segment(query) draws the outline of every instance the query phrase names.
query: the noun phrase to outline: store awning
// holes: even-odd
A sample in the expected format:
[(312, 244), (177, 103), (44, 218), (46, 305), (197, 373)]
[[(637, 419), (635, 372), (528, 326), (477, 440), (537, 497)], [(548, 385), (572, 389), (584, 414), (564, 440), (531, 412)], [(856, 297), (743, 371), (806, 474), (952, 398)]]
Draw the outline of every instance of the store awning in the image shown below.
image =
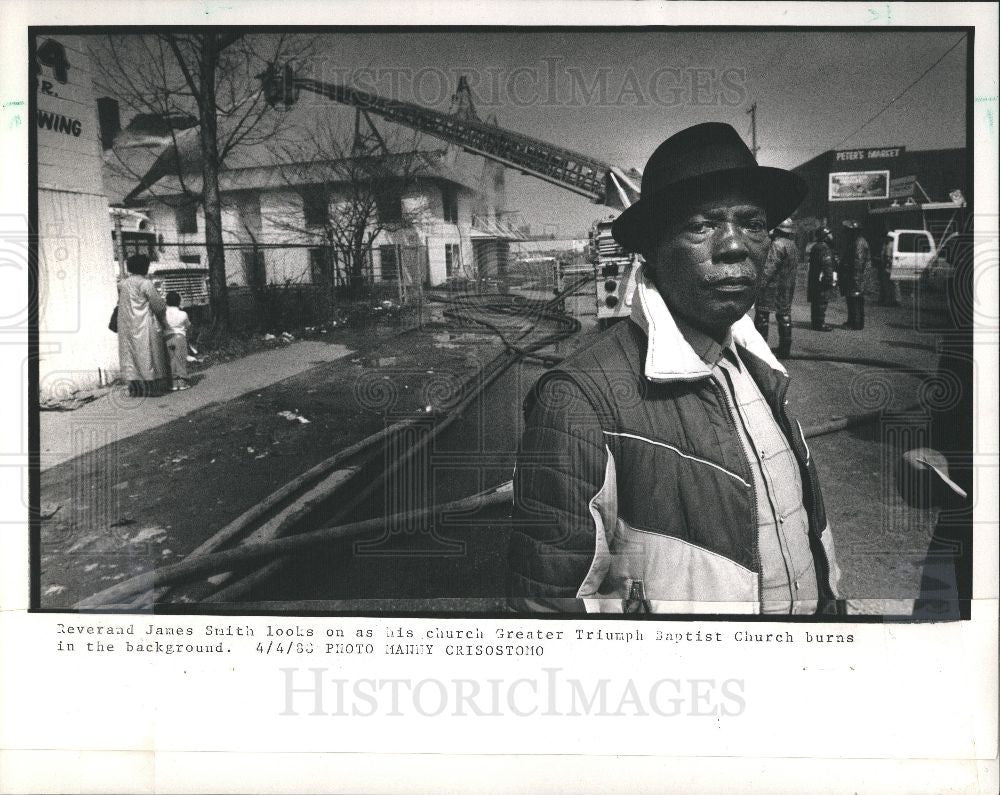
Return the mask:
[(918, 203), (914, 202), (869, 209), (869, 214), (884, 214), (919, 211), (921, 212), (932, 211), (938, 211), (957, 210), (966, 207), (966, 203), (964, 199), (957, 202), (932, 202)]

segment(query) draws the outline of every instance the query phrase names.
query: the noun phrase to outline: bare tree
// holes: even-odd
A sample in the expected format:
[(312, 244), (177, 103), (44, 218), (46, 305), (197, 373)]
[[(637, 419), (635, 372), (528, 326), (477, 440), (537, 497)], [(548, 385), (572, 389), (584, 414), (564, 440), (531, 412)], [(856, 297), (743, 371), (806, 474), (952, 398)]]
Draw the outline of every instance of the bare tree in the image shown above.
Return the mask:
[[(141, 189), (150, 189), (164, 176), (176, 177), (186, 198), (203, 204), (212, 314), (217, 330), (229, 328), (229, 305), (226, 284), (219, 174), (236, 150), (273, 140), (283, 122), (282, 114), (272, 112), (264, 99), (256, 76), (271, 61), (308, 58), (314, 42), (295, 36), (273, 35), (247, 35), (237, 32), (172, 33), (109, 35), (97, 58), (100, 69), (97, 82), (128, 109), (166, 119), (173, 144), (164, 150), (147, 173), (139, 176)], [(197, 120), (197, 138), (179, 133), (171, 121), (188, 116)], [(194, 168), (200, 169), (200, 186), (191, 185), (190, 174)]]
[[(302, 196), (302, 207), (292, 206), (268, 216), (273, 225), (286, 231), (292, 240), (314, 242), (328, 253), (321, 265), (321, 276), (332, 297), (339, 283), (345, 286), (350, 297), (358, 298), (371, 278), (373, 245), (382, 232), (407, 229), (420, 222), (429, 211), (419, 200), (406, 201), (406, 196), (421, 178), (433, 173), (434, 161), (441, 153), (419, 149), (420, 134), (399, 129), (384, 137), (368, 119), (369, 134), (361, 137), (356, 124), (354, 136), (347, 134), (335, 124), (323, 125), (303, 142), (281, 146), (274, 156), (280, 161), (282, 182)], [(397, 278), (403, 280), (407, 277), (401, 261), (397, 263)]]

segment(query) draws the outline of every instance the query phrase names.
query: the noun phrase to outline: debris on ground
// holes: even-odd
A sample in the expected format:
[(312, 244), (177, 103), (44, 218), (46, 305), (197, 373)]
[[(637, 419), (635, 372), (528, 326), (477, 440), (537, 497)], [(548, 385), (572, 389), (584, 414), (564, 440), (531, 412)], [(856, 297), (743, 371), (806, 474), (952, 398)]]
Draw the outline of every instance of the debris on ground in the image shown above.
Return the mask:
[(295, 341), (295, 337), (288, 332), (282, 332), (281, 337), (282, 340), (289, 343)]
[(44, 399), (39, 402), (39, 411), (73, 411), (108, 394), (113, 386), (106, 386), (92, 389), (76, 389), (71, 392), (54, 394)]
[(156, 543), (163, 543), (167, 538), (167, 533), (164, 528), (157, 526), (151, 526), (142, 529), (133, 537), (129, 539), (129, 544), (136, 544), (148, 541), (152, 541)]
[(272, 342), (277, 339), (274, 334), (266, 333), (260, 338), (265, 342)]
[(44, 591), (44, 595), (56, 595), (61, 593), (65, 591), (66, 587), (62, 585), (51, 585)]
[(291, 409), (277, 412), (277, 415), (289, 421), (296, 421), (303, 424), (307, 424), (311, 421)]

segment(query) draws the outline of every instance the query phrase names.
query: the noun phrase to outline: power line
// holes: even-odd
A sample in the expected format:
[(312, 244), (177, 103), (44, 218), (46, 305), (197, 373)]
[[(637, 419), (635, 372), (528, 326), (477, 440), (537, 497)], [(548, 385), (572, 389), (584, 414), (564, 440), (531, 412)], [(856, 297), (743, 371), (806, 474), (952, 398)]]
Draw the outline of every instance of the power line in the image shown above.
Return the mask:
[(760, 147), (757, 145), (757, 135), (756, 116), (757, 104), (755, 100), (746, 112), (750, 117), (750, 128), (752, 143), (752, 151), (755, 158), (756, 158)]
[(966, 40), (966, 36), (964, 35), (950, 47), (932, 64), (911, 83), (892, 99), (879, 111), (851, 133), (830, 148), (836, 149), (863, 130), (885, 112), (908, 91), (919, 82), (931, 71), (953, 50), (961, 43)]

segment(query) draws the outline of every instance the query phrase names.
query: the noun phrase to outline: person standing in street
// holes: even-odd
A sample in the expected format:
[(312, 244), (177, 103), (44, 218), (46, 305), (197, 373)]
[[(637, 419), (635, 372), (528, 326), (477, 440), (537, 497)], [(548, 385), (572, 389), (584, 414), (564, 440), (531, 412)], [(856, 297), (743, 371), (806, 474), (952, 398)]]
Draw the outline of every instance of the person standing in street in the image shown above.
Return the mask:
[(864, 279), (871, 263), (870, 247), (867, 240), (862, 233), (860, 223), (855, 220), (846, 220), (842, 223), (846, 231), (847, 238), (842, 257), (839, 278), (841, 294), (845, 296), (848, 310), (848, 320), (843, 327), (854, 330), (862, 330), (864, 326)]
[(807, 299), (811, 305), (811, 326), (813, 330), (826, 332), (834, 330), (824, 321), (829, 300), (837, 295), (837, 283), (838, 261), (832, 245), (833, 239), (832, 232), (824, 225), (814, 232), (815, 242), (810, 252), (807, 291)]
[(134, 254), (125, 261), (129, 275), (119, 282), (118, 325), (119, 357), (122, 378), (129, 384), (129, 397), (141, 397), (169, 391), (169, 368), (167, 351), (161, 330), (166, 327), (166, 303), (148, 276), (149, 258), (142, 254)]
[(768, 340), (770, 312), (775, 312), (778, 329), (777, 359), (787, 359), (790, 355), (792, 336), (791, 305), (794, 294), (796, 275), (799, 262), (797, 247), (792, 238), (794, 231), (791, 219), (786, 219), (772, 231), (772, 242), (764, 268), (764, 283), (756, 305), (754, 324), (763, 339)]

